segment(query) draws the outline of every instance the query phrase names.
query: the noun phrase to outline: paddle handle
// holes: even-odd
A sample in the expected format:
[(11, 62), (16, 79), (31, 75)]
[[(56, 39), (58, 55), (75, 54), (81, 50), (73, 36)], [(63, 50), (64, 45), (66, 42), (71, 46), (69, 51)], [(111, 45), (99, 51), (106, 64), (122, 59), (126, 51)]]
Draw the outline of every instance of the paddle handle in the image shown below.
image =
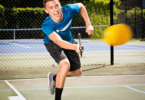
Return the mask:
[(79, 40), (79, 44), (80, 54), (82, 58), (82, 53), (81, 40), (81, 35), (82, 34), (78, 33)]

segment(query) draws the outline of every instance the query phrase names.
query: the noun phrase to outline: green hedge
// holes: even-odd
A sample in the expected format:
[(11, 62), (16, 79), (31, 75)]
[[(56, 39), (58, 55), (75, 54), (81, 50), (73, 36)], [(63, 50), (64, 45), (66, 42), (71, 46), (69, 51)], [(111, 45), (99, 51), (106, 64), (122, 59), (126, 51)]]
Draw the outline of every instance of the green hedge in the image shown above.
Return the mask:
[(4, 20), (5, 18), (4, 14), (5, 10), (5, 9), (1, 4), (0, 7), (0, 17), (1, 15), (0, 20), (0, 28), (1, 30), (2, 26), (6, 25), (7, 22)]
[[(89, 16), (91, 21), (94, 26), (97, 25), (110, 25), (110, 0), (90, 0), (91, 2), (86, 5), (86, 7), (88, 11)], [(89, 37), (92, 39), (99, 39), (103, 37), (103, 32), (106, 27), (98, 27), (100, 28), (95, 28), (95, 30), (94, 34)], [(116, 8), (120, 5), (121, 1), (119, 0), (114, 0), (114, 4), (113, 8), (114, 6), (113, 10), (114, 10), (113, 12), (115, 13), (113, 17), (114, 20), (117, 19), (118, 14), (120, 14), (125, 11), (121, 10), (120, 10)]]
[[(9, 21), (13, 19), (13, 24), (14, 23), (16, 24), (15, 26), (11, 25), (10, 26), (12, 27), (9, 27), (9, 25), (7, 25), (3, 28), (30, 28), (41, 27), (39, 23), (39, 25), (36, 25), (36, 21), (42, 23), (42, 19), (43, 21), (46, 16), (47, 16), (44, 12), (43, 8), (38, 7), (34, 8), (17, 8), (13, 7), (15, 8), (6, 9), (5, 14), (6, 18), (3, 20), (6, 20), (8, 22), (12, 22), (12, 21)], [(91, 21), (93, 25), (109, 25), (110, 23), (110, 10), (109, 6), (110, 0), (90, 0), (89, 2), (85, 1), (83, 1), (90, 17)], [(79, 15), (74, 18), (74, 22), (73, 26), (80, 26), (85, 25), (84, 21), (82, 19)], [(114, 0), (115, 5), (114, 6), (114, 10), (117, 15), (122, 12), (118, 8), (117, 10), (116, 5), (118, 6), (120, 4), (120, 0)], [(28, 25), (23, 26), (23, 27), (18, 25), (21, 23), (23, 23), (23, 25), (25, 24), (24, 21), (21, 21), (22, 19), (26, 21), (26, 23), (28, 22), (33, 25), (26, 26)], [(70, 3), (75, 3), (78, 1), (74, 0)], [(118, 16), (114, 16), (114, 19), (118, 18), (116, 17)], [(62, 6), (64, 3), (65, 2), (62, 2)], [(66, 2), (69, 3), (71, 2)], [(10, 24), (12, 23), (7, 23)], [(3, 8), (4, 10), (4, 7)], [(4, 14), (4, 11), (3, 12)]]
[(42, 22), (47, 15), (45, 14), (43, 8), (35, 7), (37, 8), (27, 8), (29, 7), (25, 8), (17, 8), (13, 7), (15, 8), (7, 9), (5, 12), (5, 19), (7, 22), (7, 24), (3, 27), (6, 28), (12, 28), (10, 29), (15, 28), (40, 28), (42, 23)]
[(1, 4), (0, 7), (0, 14), (4, 15), (5, 8), (4, 10), (4, 8)]
[[(143, 8), (141, 13), (141, 8), (137, 7), (136, 7), (134, 8), (133, 8), (127, 11), (126, 15), (128, 20), (127, 21), (128, 24), (131, 25), (133, 30), (135, 33), (133, 36), (133, 38), (136, 38), (133, 40), (137, 39), (141, 39), (145, 38), (145, 37), (142, 37), (141, 34), (143, 34), (145, 32), (145, 28), (142, 27), (145, 27), (144, 24), (145, 26), (145, 8), (144, 10)], [(137, 32), (140, 30), (142, 30), (142, 33)], [(135, 27), (137, 29), (134, 31)], [(140, 34), (140, 36), (137, 35)], [(141, 26), (142, 25), (144, 26)]]
[[(140, 18), (141, 18), (141, 8), (137, 7), (133, 8), (129, 10), (128, 10), (126, 14), (127, 18), (134, 20), (135, 17)], [(145, 9), (142, 9), (143, 19), (144, 21), (145, 19)], [(140, 19), (139, 18), (139, 20), (140, 20)]]
[[(2, 6), (0, 6), (0, 11), (2, 12), (3, 16), (0, 20), (4, 22), (0, 23), (0, 28), (6, 29), (5, 28), (11, 29), (16, 28), (41, 28), (42, 23), (44, 19), (48, 16), (44, 11), (43, 8), (38, 7), (32, 8), (29, 7), (25, 8), (14, 8), (16, 7), (10, 8), (6, 8), (6, 9)], [(92, 0), (88, 1), (84, 1), (82, 2), (85, 6), (87, 10), (91, 21), (94, 26), (97, 25), (110, 25), (110, 0)], [(78, 15), (74, 17), (72, 26), (85, 26), (85, 23), (82, 17), (81, 17), (79, 13)], [(102, 38), (103, 34), (104, 27), (99, 27), (101, 28), (95, 28), (95, 30), (94, 34), (90, 36), (90, 38), (94, 38), (98, 39)], [(122, 10), (117, 9), (121, 2), (120, 0), (114, 0), (114, 10), (115, 14), (114, 19), (117, 19), (117, 15), (124, 11)], [(73, 0), (73, 2), (66, 2), (68, 3), (62, 2), (62, 7), (64, 4), (71, 3), (76, 3), (77, 1), (78, 0)]]

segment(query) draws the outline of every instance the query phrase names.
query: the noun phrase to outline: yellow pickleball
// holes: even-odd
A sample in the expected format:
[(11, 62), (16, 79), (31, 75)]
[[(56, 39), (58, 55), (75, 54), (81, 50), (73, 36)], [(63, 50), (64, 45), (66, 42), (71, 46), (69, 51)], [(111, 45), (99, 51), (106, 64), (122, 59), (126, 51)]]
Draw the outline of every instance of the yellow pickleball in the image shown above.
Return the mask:
[(116, 24), (118, 25), (114, 25), (107, 27), (104, 31), (104, 42), (109, 45), (112, 46), (116, 46), (124, 44), (128, 42), (132, 37), (132, 31), (130, 27), (131, 26), (129, 26), (125, 24)]

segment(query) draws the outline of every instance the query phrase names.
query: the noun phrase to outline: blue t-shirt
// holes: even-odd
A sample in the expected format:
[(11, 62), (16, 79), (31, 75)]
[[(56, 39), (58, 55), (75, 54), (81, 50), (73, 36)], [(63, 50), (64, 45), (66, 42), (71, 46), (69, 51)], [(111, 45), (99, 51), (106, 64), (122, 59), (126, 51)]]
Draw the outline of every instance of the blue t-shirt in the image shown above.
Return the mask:
[(50, 40), (48, 36), (52, 33), (55, 32), (64, 40), (69, 42), (72, 43), (73, 39), (71, 32), (71, 28), (72, 24), (73, 16), (79, 13), (79, 8), (78, 4), (70, 4), (66, 5), (61, 8), (63, 15), (63, 19), (62, 21), (57, 23), (52, 20), (50, 16), (47, 17), (44, 21), (42, 25), (42, 30), (45, 34), (44, 41), (45, 44), (48, 44)]

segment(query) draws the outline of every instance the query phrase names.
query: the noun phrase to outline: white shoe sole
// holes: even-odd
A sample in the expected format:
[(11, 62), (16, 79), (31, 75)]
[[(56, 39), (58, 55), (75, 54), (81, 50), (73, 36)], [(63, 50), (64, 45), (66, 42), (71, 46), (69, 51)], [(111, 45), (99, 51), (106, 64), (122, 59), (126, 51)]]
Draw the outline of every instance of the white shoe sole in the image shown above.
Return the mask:
[(49, 85), (50, 85), (50, 81), (49, 76), (51, 73), (50, 71), (47, 76), (48, 78), (48, 89), (51, 95), (53, 95), (51, 92)]

